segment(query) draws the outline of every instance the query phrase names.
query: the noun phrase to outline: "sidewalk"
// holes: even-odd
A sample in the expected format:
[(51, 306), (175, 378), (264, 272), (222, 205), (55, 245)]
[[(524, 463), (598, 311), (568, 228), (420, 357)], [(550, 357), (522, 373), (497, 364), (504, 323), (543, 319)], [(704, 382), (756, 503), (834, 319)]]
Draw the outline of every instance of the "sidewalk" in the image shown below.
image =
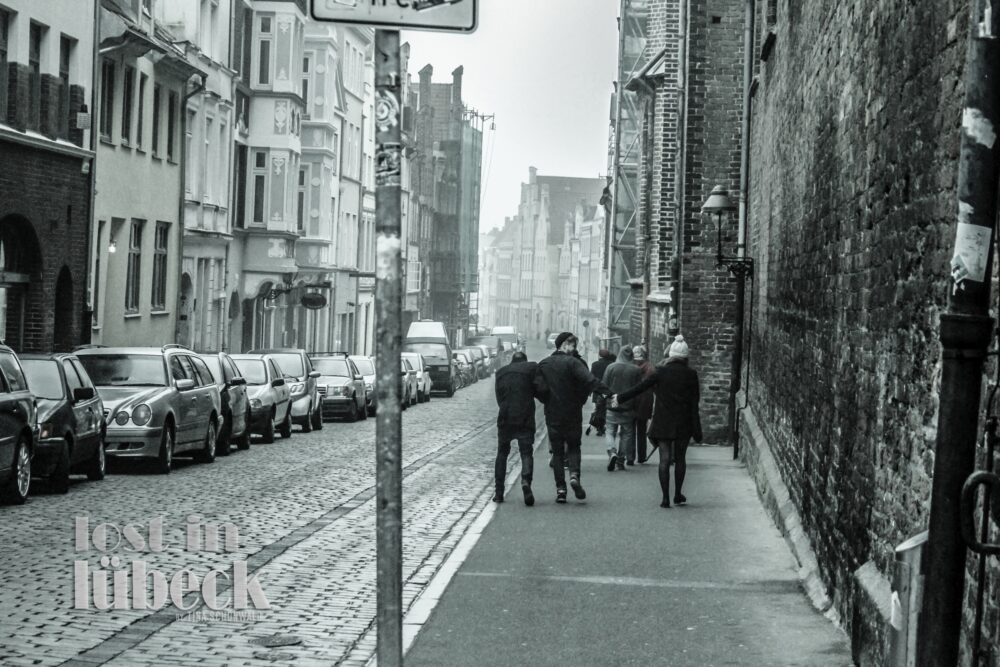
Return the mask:
[(557, 505), (545, 445), (536, 451), (535, 507), (526, 508), (515, 485), (456, 574), (405, 658), (407, 665), (656, 665), (707, 667), (713, 665), (851, 665), (848, 638), (812, 608), (798, 585), (793, 559), (783, 539), (761, 508), (752, 482), (727, 448), (693, 447), (688, 451), (687, 506), (661, 509), (655, 462), (608, 474), (602, 440), (584, 436), (583, 480), (588, 496), (584, 503), (571, 498), (566, 506)]

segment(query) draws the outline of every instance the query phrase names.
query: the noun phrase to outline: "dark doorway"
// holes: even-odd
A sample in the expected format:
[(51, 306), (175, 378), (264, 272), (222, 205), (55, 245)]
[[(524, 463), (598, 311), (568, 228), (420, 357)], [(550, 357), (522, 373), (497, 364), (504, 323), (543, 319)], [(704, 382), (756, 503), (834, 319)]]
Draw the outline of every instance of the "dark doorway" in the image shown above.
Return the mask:
[(68, 266), (63, 266), (59, 273), (56, 284), (54, 308), (54, 318), (53, 351), (70, 351), (77, 343), (77, 332), (74, 322), (73, 280)]

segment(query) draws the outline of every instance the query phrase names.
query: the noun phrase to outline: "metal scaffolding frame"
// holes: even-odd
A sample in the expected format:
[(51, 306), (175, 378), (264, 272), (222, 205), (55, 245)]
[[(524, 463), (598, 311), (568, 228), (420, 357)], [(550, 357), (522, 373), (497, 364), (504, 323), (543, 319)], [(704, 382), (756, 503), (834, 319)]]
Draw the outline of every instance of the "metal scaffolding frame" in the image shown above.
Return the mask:
[(628, 334), (631, 322), (631, 281), (636, 263), (637, 217), (639, 212), (638, 194), (640, 190), (640, 139), (642, 131), (643, 109), (639, 95), (635, 92), (627, 90), (625, 84), (641, 70), (645, 61), (649, 5), (648, 0), (620, 0), (618, 71), (615, 100), (614, 145), (611, 163), (613, 177), (612, 192), (612, 210), (608, 254), (608, 334)]

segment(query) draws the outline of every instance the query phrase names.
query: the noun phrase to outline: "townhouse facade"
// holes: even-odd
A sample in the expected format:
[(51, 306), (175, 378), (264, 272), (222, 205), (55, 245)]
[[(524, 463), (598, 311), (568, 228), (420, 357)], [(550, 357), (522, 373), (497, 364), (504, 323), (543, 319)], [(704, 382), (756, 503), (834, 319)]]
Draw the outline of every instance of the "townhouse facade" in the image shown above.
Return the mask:
[(64, 0), (42, 3), (26, 0), (10, 0), (0, 5), (0, 153), (4, 154), (0, 164), (0, 337), (19, 351), (67, 350), (90, 339), (87, 268), (88, 225), (91, 213), (94, 160), (94, 141), (89, 119), (94, 107), (92, 77), (97, 19), (95, 3)]

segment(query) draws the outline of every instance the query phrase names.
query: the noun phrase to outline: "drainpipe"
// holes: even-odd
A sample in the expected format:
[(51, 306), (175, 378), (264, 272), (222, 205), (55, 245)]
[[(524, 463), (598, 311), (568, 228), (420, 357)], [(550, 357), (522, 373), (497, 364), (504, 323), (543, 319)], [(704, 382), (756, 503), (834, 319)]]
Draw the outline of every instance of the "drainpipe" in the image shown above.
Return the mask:
[[(92, 246), (95, 257), (91, 257), (91, 243), (96, 225), (96, 202), (97, 138), (100, 119), (98, 106), (100, 97), (97, 91), (97, 81), (101, 66), (99, 53), (101, 0), (94, 0), (94, 15), (90, 101), (91, 118), (90, 139), (89, 143), (92, 156), (90, 160), (89, 179), (89, 206), (87, 244), (86, 252), (87, 260), (87, 274), (93, 271), (95, 264), (93, 260), (99, 259), (101, 251), (100, 237)], [(81, 332), (80, 343), (90, 344), (92, 340), (93, 315), (99, 307), (98, 300), (99, 295), (94, 290), (95, 281), (100, 280), (98, 275), (88, 275), (85, 283), (88, 287), (90, 307), (90, 319), (82, 323), (84, 328)]]
[[(180, 131), (177, 138), (180, 143), (179, 160), (180, 180), (181, 184), (178, 202), (178, 224), (180, 228), (180, 233), (178, 239), (177, 264), (178, 269), (176, 273), (178, 298), (180, 298), (180, 282), (183, 271), (183, 256), (185, 225), (185, 188), (187, 151), (186, 133), (187, 103), (192, 97), (205, 91), (206, 87), (207, 74), (199, 73), (200, 80), (194, 89), (184, 94), (180, 103), (178, 113), (180, 117)], [(176, 311), (176, 316), (174, 340), (177, 340), (177, 330), (180, 323), (181, 309), (178, 304)], [(185, 86), (187, 85), (188, 77), (185, 81)]]
[(1000, 120), (1000, 89), (995, 75), (1000, 69), (1000, 13), (992, 11), (990, 0), (972, 1), (965, 69), (965, 93), (958, 174), (958, 210), (947, 312), (941, 315), (942, 370), (926, 565), (924, 573), (925, 584), (919, 634), (917, 664), (929, 667), (952, 667), (958, 663), (967, 552), (960, 530), (960, 500), (963, 483), (974, 470), (980, 413), (983, 367), (995, 322), (989, 317), (992, 235), (997, 213), (997, 182), (1000, 159), (995, 131)]
[(673, 245), (673, 255), (671, 259), (671, 300), (667, 325), (667, 344), (670, 337), (679, 333), (680, 327), (682, 264), (685, 205), (687, 140), (688, 76), (688, 52), (690, 36), (690, 0), (684, 0), (679, 7), (679, 24), (683, 32), (681, 36), (678, 61), (680, 65), (678, 69), (678, 122), (680, 129), (680, 145), (677, 154), (675, 173), (675, 225)]
[[(746, 257), (746, 240), (748, 232), (748, 205), (750, 181), (750, 142), (752, 103), (751, 88), (753, 73), (753, 64), (755, 8), (755, 0), (745, 0), (742, 109), (740, 190), (738, 216), (737, 257), (742, 260)], [(734, 461), (739, 455), (739, 429), (736, 404), (737, 395), (741, 388), (741, 378), (743, 359), (746, 280), (749, 275), (742, 272), (737, 274), (735, 314), (735, 331), (728, 405), (728, 430), (730, 434)]]

